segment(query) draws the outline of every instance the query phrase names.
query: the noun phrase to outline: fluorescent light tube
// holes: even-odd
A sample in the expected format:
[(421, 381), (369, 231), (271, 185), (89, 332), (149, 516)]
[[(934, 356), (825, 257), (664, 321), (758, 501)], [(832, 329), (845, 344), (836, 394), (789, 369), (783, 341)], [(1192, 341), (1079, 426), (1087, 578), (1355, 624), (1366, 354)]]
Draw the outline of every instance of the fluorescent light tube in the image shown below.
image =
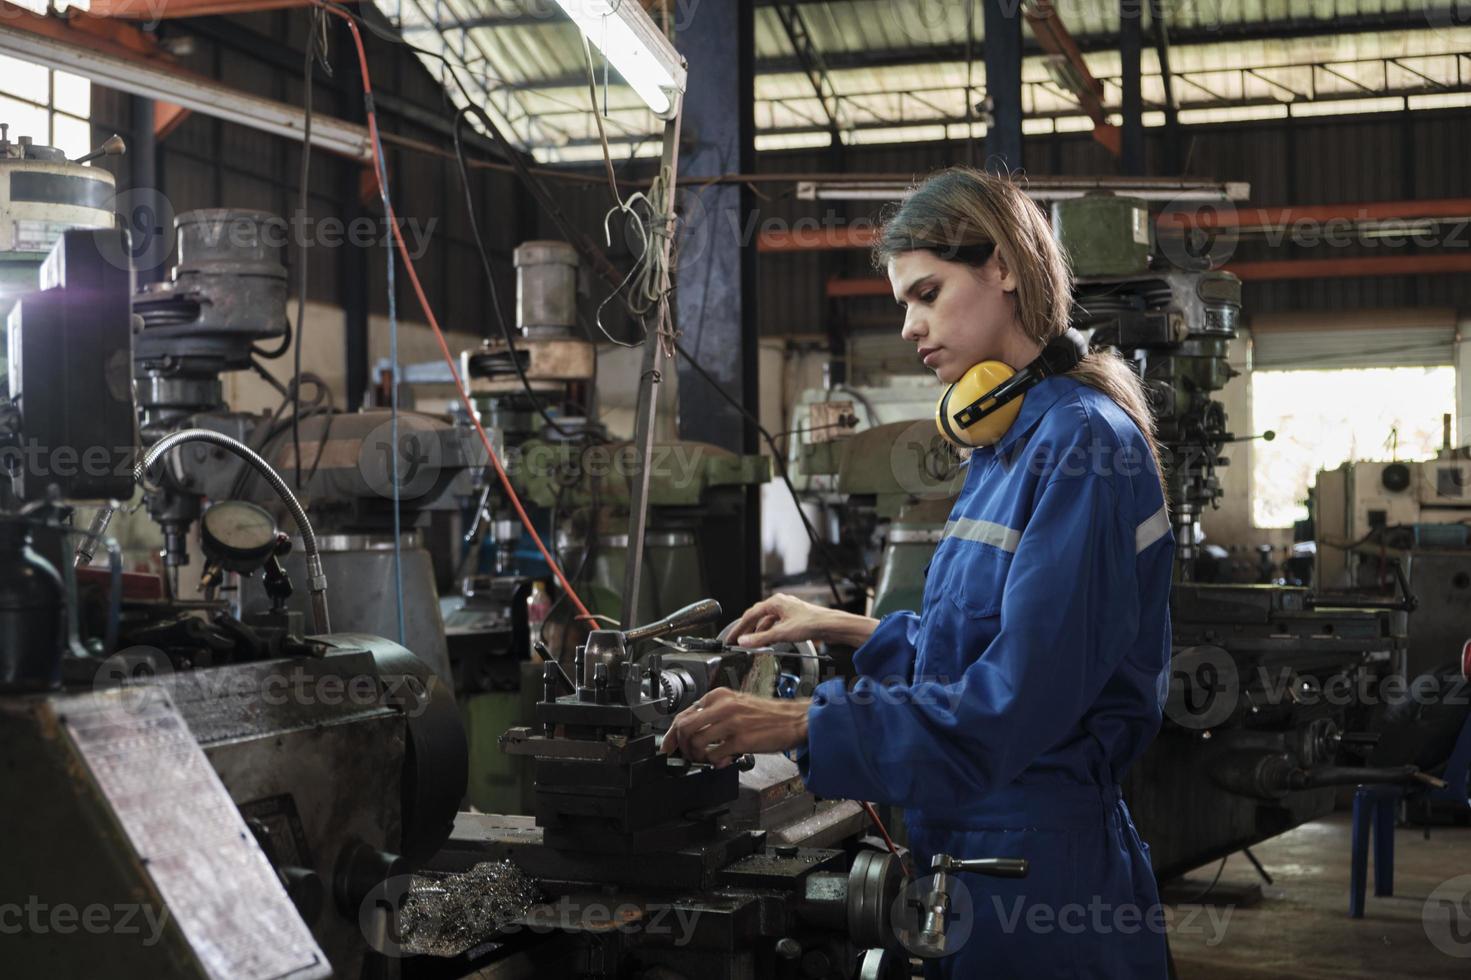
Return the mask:
[(637, 0), (557, 0), (559, 5), (625, 81), (656, 115), (665, 118), (673, 116), (686, 84), (685, 61)]

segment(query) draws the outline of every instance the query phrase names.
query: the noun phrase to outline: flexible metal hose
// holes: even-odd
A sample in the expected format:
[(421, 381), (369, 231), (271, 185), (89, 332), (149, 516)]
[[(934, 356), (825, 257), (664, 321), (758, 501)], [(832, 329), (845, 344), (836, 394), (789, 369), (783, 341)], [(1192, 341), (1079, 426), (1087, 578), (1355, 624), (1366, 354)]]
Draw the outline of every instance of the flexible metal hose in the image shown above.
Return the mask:
[(264, 478), (285, 504), (303, 538), (308, 579), (314, 622), (320, 634), (331, 633), (326, 597), (327, 584), (315, 533), (305, 511), (283, 478), (259, 455), (243, 443), (223, 433), (202, 429), (185, 429), (166, 435), (151, 447), (140, 462), (135, 465), (133, 474), (136, 482), (143, 484), (146, 473), (160, 458), (179, 445), (191, 442), (205, 442), (228, 450), (246, 462)]

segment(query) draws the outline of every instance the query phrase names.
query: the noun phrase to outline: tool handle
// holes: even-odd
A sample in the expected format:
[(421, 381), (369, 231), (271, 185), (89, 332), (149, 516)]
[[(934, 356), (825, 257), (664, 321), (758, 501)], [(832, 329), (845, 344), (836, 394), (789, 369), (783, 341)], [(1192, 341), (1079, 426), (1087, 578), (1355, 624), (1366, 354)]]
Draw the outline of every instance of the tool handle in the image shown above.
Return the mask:
[(719, 602), (713, 599), (704, 599), (689, 605), (659, 620), (624, 632), (624, 639), (626, 643), (658, 637), (718, 619), (723, 615)]
[[(1028, 859), (997, 858), (955, 859), (941, 854), (936, 860), (937, 869), (958, 872), (967, 872), (1003, 878), (1022, 878), (1027, 876), (1029, 871)], [(942, 869), (940, 866), (939, 858), (946, 858)]]

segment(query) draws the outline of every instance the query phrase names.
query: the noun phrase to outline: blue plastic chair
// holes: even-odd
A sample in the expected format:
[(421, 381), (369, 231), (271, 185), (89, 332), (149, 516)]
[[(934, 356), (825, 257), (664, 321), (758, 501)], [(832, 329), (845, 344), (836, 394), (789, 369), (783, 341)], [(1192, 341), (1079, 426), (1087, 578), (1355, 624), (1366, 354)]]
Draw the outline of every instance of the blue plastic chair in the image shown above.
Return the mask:
[(1407, 791), (1403, 786), (1363, 785), (1356, 787), (1353, 800), (1351, 873), (1349, 912), (1351, 918), (1363, 918), (1366, 892), (1369, 836), (1373, 831), (1375, 896), (1393, 895), (1394, 835), (1399, 803), (1408, 796), (1417, 799), (1452, 802), (1464, 807), (1471, 805), (1471, 718), (1467, 717), (1444, 773), (1445, 787)]

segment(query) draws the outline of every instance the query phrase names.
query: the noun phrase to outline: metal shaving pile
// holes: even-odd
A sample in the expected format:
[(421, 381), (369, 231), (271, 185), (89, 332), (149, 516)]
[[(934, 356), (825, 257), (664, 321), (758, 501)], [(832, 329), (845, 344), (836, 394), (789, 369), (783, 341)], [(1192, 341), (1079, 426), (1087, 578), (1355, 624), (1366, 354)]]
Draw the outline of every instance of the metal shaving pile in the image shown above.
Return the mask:
[(401, 921), (405, 952), (443, 957), (453, 957), (493, 938), (498, 931), (518, 918), (544, 897), (536, 882), (510, 860), (479, 863), (466, 873), (438, 878), (414, 877), (411, 889), (402, 906)]

